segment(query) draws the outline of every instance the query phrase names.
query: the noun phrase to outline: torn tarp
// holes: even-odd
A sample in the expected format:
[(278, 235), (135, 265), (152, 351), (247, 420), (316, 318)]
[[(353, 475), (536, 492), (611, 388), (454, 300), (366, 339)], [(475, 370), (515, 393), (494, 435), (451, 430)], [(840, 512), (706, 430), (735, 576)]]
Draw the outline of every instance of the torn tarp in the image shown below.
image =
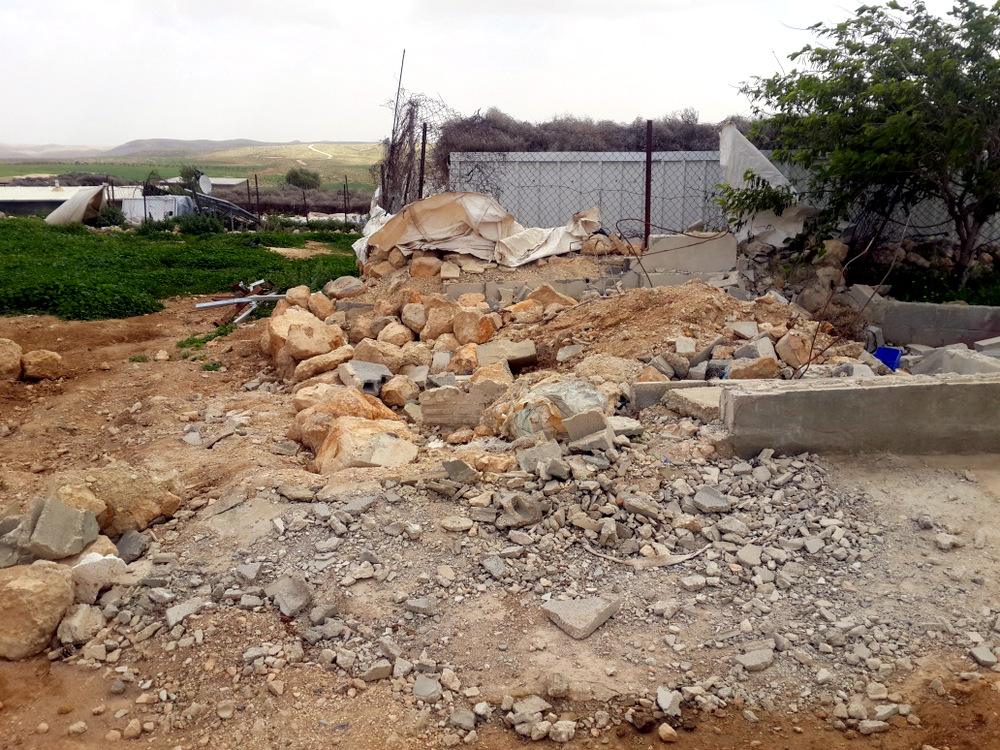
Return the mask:
[[(727, 122), (720, 134), (720, 162), (724, 172), (726, 183), (734, 188), (743, 188), (747, 186), (744, 176), (748, 169), (774, 187), (791, 186), (790, 181), (754, 146), (742, 135), (734, 124)], [(783, 245), (787, 240), (800, 234), (803, 230), (805, 220), (819, 213), (816, 209), (796, 201), (778, 216), (772, 211), (761, 212), (755, 215), (735, 233), (739, 242), (751, 238), (777, 247)]]
[(438, 250), (470, 254), (484, 260), (493, 260), (496, 244), (499, 240), (523, 229), (515, 221), (513, 215), (504, 209), (490, 196), (469, 192), (449, 192), (410, 203), (386, 222), (384, 226), (368, 238), (368, 246), (388, 251), (395, 247), (408, 256), (415, 250)]
[(89, 219), (96, 217), (105, 204), (105, 189), (102, 185), (86, 188), (82, 188), (48, 215), (45, 220), (47, 224), (59, 226), (74, 223), (81, 223)]
[(545, 257), (578, 250), (583, 240), (600, 227), (600, 213), (596, 207), (576, 215), (563, 227), (526, 229), (516, 222), (514, 216), (488, 195), (470, 192), (449, 192), (411, 203), (394, 216), (372, 214), (372, 218), (364, 230), (365, 237), (354, 244), (355, 253), (362, 263), (367, 263), (369, 248), (388, 251), (395, 247), (407, 256), (418, 250), (434, 250), (467, 254), (508, 267), (515, 267)]

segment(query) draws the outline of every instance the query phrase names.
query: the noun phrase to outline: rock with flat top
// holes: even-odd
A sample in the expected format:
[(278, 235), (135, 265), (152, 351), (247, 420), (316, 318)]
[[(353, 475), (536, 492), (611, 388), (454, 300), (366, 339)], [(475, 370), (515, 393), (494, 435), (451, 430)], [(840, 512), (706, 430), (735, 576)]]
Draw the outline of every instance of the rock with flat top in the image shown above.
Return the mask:
[(585, 639), (594, 632), (614, 614), (618, 611), (621, 605), (621, 600), (609, 600), (602, 597), (589, 598), (563, 601), (548, 601), (542, 607), (543, 612), (560, 628), (574, 639)]

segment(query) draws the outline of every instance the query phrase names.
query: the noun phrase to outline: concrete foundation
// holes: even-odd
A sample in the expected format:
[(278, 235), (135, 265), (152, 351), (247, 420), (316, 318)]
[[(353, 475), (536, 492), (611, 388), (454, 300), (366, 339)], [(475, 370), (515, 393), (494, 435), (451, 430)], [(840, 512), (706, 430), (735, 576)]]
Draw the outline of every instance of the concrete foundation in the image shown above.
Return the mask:
[(782, 453), (815, 452), (890, 452), (903, 454), (982, 453), (1000, 452), (1000, 376), (915, 377), (854, 380), (841, 379), (763, 383), (722, 389), (721, 418), (729, 433), (727, 441), (739, 456), (749, 457), (768, 447)]
[[(1000, 335), (1000, 307), (904, 302), (888, 299), (876, 294), (863, 312), (867, 324), (881, 327), (886, 342), (898, 345), (919, 344), (936, 347), (957, 343), (964, 343), (971, 346), (976, 342)], [(873, 293), (873, 288), (865, 285), (854, 285), (849, 291), (850, 300), (859, 307), (867, 302)]]

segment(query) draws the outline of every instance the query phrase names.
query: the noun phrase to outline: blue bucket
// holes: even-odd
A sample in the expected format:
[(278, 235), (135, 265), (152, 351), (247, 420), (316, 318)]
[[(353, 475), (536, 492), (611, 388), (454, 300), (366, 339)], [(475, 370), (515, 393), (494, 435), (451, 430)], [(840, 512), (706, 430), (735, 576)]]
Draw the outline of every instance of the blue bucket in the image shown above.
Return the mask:
[(879, 360), (893, 371), (898, 369), (901, 359), (902, 353), (902, 349), (891, 347), (878, 347), (874, 353), (874, 357)]

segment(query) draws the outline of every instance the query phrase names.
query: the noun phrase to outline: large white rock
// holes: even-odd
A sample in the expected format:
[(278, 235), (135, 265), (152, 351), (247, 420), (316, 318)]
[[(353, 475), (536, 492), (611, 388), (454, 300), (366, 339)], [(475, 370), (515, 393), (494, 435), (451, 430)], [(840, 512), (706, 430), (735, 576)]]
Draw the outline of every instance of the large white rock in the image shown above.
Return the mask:
[(98, 553), (91, 553), (84, 556), (82, 560), (72, 568), (75, 601), (90, 604), (95, 602), (100, 591), (111, 586), (126, 569), (126, 563), (116, 555), (102, 555)]
[(77, 604), (70, 607), (57, 629), (57, 635), (62, 644), (82, 644), (92, 639), (105, 626), (105, 619), (99, 607), (86, 604)]

